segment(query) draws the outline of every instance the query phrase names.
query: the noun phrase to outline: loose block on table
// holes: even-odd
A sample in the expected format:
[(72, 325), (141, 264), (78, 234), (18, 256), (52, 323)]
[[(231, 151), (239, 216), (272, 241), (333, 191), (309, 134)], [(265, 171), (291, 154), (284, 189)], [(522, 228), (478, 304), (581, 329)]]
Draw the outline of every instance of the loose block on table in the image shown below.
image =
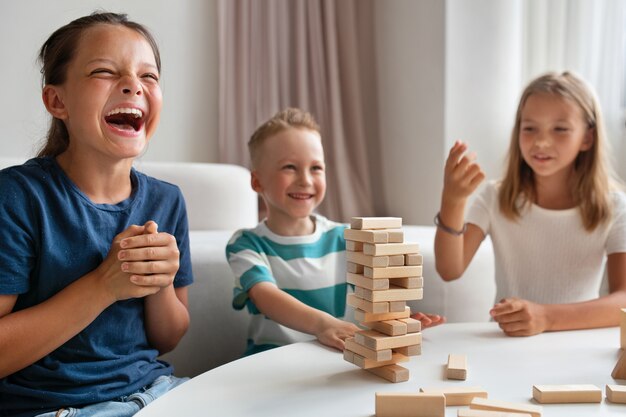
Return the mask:
[(488, 392), (480, 387), (450, 386), (449, 387), (435, 388), (420, 388), (420, 391), (429, 394), (443, 394), (446, 398), (446, 405), (448, 406), (469, 405), (474, 397), (488, 398)]
[(530, 404), (516, 403), (499, 400), (479, 398), (481, 397), (475, 397), (470, 404), (471, 409), (494, 411), (500, 411), (518, 413), (525, 413), (529, 414), (533, 417), (541, 417), (542, 407)]
[(445, 417), (445, 397), (441, 394), (407, 393), (387, 393), (377, 392), (375, 400), (376, 417)]
[(538, 402), (543, 404), (556, 403), (600, 403), (602, 400), (602, 393), (601, 389), (594, 385), (586, 384), (573, 384), (569, 385), (533, 385), (533, 398)]

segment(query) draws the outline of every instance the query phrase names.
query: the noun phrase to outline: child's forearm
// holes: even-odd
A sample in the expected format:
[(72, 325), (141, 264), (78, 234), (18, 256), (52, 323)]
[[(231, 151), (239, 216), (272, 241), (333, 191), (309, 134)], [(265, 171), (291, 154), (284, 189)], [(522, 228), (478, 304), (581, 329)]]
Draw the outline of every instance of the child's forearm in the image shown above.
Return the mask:
[[(455, 279), (461, 276), (465, 268), (463, 264), (464, 240), (464, 235), (455, 235), (445, 231), (438, 227), (435, 235), (434, 250), (436, 266), (437, 271), (443, 279), (447, 281)], [(443, 199), (438, 221), (446, 227), (459, 231), (463, 229), (464, 222), (465, 200), (459, 202), (451, 203), (444, 201)]]
[(151, 345), (157, 349), (162, 354), (173, 350), (177, 345), (186, 332), (189, 326), (190, 318), (187, 307), (187, 288), (185, 287), (176, 289), (171, 285), (162, 289), (158, 293), (145, 297), (145, 320), (146, 332)]
[[(32, 364), (62, 345), (81, 331), (95, 320), (101, 313), (105, 309), (115, 301), (102, 286), (95, 273), (91, 273), (71, 284), (47, 300), (37, 305), (17, 312), (5, 314), (0, 320), (0, 379)], [(9, 300), (8, 296), (4, 296), (1, 303), (5, 304)], [(11, 311), (12, 306), (4, 311)]]
[(607, 327), (619, 325), (620, 321), (620, 309), (626, 306), (626, 291), (618, 291), (597, 299), (578, 303), (546, 305), (546, 313), (548, 320), (548, 331), (570, 330)]
[(338, 320), (329, 314), (309, 306), (303, 303), (270, 283), (263, 282), (255, 285), (249, 292), (252, 300), (258, 309), (269, 318), (282, 325), (301, 332), (317, 336), (326, 326), (329, 321)]

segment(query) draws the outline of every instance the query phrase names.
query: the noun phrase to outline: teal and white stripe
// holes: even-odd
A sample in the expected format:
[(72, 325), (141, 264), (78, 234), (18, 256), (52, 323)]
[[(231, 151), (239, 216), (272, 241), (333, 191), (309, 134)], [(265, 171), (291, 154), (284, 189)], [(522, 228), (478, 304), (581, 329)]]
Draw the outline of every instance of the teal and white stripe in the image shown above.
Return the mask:
[(322, 216), (315, 215), (316, 229), (312, 235), (289, 237), (276, 235), (268, 229), (263, 221), (256, 228), (240, 230), (233, 235), (226, 249), (226, 256), (235, 276), (233, 307), (241, 310), (245, 305), (253, 315), (250, 336), (254, 345), (268, 344), (281, 345), (303, 340), (309, 340), (313, 337), (281, 326), (262, 315), (248, 297), (248, 290), (258, 283), (265, 281), (275, 283), (278, 287), (309, 306), (322, 310), (336, 317), (343, 317), (345, 313), (346, 299), (345, 241), (343, 237), (344, 225), (330, 221)]

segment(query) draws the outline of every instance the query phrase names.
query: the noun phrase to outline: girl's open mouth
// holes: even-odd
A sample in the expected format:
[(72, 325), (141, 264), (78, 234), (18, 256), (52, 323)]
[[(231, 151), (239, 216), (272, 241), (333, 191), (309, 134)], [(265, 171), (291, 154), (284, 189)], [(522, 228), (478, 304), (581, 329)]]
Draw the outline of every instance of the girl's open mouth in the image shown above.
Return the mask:
[(116, 108), (106, 114), (104, 118), (107, 124), (111, 125), (118, 129), (130, 131), (131, 130), (137, 131), (141, 130), (144, 124), (143, 113), (141, 110), (133, 108)]

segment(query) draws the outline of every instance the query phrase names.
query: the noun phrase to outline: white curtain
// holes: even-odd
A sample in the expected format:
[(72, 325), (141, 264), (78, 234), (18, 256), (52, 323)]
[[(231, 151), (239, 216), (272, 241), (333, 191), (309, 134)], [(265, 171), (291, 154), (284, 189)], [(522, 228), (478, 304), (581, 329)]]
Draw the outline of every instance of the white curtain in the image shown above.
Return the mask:
[(523, 77), (525, 83), (545, 72), (569, 70), (575, 71), (594, 87), (600, 102), (607, 128), (610, 143), (614, 152), (614, 166), (623, 179), (626, 179), (626, 142), (626, 12), (626, 0), (526, 0), (525, 7)]

